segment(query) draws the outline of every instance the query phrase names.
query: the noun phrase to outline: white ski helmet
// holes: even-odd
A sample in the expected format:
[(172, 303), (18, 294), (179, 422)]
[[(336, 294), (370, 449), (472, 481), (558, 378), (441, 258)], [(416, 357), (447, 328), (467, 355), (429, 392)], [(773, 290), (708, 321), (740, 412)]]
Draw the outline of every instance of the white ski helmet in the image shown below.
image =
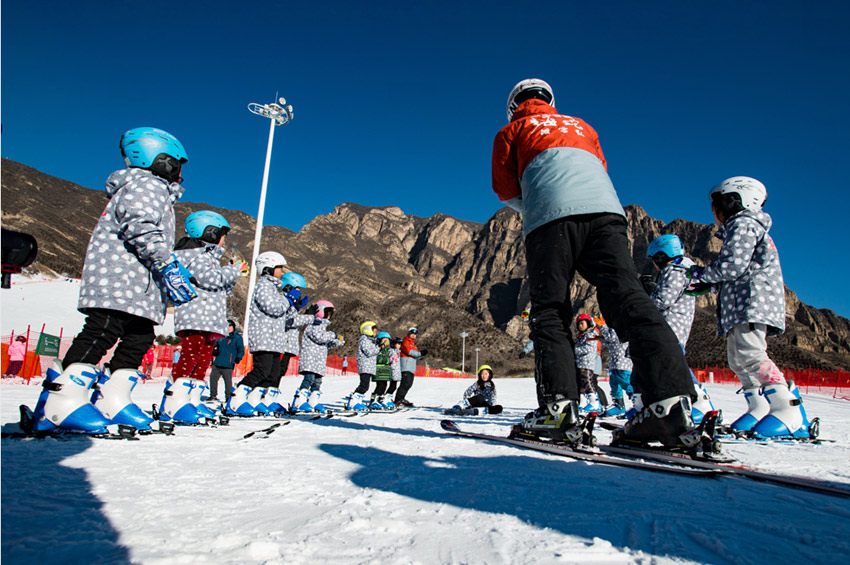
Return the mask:
[(283, 255), (277, 252), (271, 251), (267, 251), (258, 255), (255, 264), (260, 273), (266, 268), (274, 269), (275, 267), (287, 265), (287, 263)]
[(729, 178), (713, 188), (710, 193), (710, 197), (716, 194), (728, 195), (737, 194), (740, 199), (740, 205), (745, 209), (755, 212), (760, 211), (767, 199), (767, 193), (765, 185), (757, 180), (749, 177), (741, 176)]
[(508, 122), (510, 122), (517, 107), (523, 102), (531, 98), (540, 98), (550, 105), (554, 106), (555, 102), (553, 91), (549, 84), (540, 79), (526, 79), (517, 83), (510, 93), (507, 104), (507, 114)]

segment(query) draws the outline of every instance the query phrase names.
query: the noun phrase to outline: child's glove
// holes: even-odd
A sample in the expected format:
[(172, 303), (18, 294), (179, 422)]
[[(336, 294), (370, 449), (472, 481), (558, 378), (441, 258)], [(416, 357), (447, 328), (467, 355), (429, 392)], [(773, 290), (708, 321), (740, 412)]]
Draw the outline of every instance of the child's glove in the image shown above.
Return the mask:
[(712, 284), (708, 283), (697, 282), (691, 284), (683, 293), (690, 296), (701, 296), (706, 294), (710, 292), (712, 288)]
[(687, 279), (699, 281), (703, 278), (705, 267), (695, 266), (689, 268), (686, 275), (689, 278)]
[(245, 261), (239, 261), (234, 264), (241, 277), (245, 277), (249, 276), (250, 272), (250, 268), (249, 264)]
[(302, 297), (300, 289), (293, 289), (286, 293), (286, 297), (289, 301), (291, 305), (297, 309), (299, 309), (306, 305), (309, 299), (309, 296), (304, 296)]
[(604, 318), (601, 316), (597, 317), (593, 317), (593, 319), (595, 323), (598, 327), (605, 326), (606, 324)]
[(172, 303), (179, 305), (186, 303), (197, 297), (197, 294), (190, 281), (192, 277), (191, 273), (181, 264), (177, 260), (176, 256), (172, 254), (168, 263), (162, 262), (153, 266), (153, 271), (159, 280), (162, 287), (164, 287)]
[(342, 334), (337, 334), (337, 340), (341, 342), (344, 346), (345, 343), (345, 340)]

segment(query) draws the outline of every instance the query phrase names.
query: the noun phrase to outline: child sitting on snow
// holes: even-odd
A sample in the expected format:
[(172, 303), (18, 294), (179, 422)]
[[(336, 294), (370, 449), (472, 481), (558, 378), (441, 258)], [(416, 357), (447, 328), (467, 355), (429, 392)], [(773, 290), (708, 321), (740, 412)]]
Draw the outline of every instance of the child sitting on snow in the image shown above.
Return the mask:
[(462, 401), (450, 409), (445, 410), (443, 414), (466, 415), (476, 415), (479, 413), (478, 408), (484, 408), (490, 414), (498, 414), (502, 412), (502, 406), (497, 404), (496, 386), (492, 380), (493, 374), (491, 366), (485, 364), (479, 367), (478, 372), (478, 378), (477, 382), (468, 387), (464, 393)]

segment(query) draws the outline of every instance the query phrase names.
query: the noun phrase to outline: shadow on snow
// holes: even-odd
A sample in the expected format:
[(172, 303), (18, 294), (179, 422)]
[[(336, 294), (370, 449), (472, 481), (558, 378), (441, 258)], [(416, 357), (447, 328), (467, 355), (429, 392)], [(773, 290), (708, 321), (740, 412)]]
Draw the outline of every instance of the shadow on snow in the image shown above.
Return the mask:
[[(68, 439), (2, 439), (0, 445), (2, 460), (2, 509), (0, 509), (3, 563), (129, 563), (130, 558), (128, 549), (120, 544), (119, 535), (102, 511), (102, 502), (95, 496), (85, 470), (63, 465), (63, 461), (86, 450), (96, 440), (83, 436), (75, 436)], [(20, 432), (18, 424), (5, 424), (2, 432)]]
[[(375, 448), (325, 443), (319, 447), (332, 456), (360, 465), (350, 479), (357, 486), (384, 491), (427, 502), (447, 504), (489, 513), (513, 515), (535, 527), (551, 529), (590, 540), (601, 537), (622, 550), (627, 549), (709, 563), (835, 562), (838, 555), (850, 556), (850, 543), (846, 534), (850, 519), (850, 505), (846, 500), (730, 477), (715, 478), (679, 476), (526, 454), (510, 447), (492, 446), (505, 454), (493, 457), (449, 456), (407, 456)], [(413, 430), (396, 430), (405, 435)], [(415, 435), (432, 435), (423, 430)]]

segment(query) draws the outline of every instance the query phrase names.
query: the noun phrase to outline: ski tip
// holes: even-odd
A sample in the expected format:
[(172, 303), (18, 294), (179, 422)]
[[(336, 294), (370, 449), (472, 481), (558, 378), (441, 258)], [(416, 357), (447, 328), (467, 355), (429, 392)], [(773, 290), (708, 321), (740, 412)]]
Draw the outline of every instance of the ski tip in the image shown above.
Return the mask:
[(459, 432), (460, 430), (458, 426), (452, 421), (447, 419), (445, 419), (440, 421), (441, 428), (447, 431), (454, 432)]

